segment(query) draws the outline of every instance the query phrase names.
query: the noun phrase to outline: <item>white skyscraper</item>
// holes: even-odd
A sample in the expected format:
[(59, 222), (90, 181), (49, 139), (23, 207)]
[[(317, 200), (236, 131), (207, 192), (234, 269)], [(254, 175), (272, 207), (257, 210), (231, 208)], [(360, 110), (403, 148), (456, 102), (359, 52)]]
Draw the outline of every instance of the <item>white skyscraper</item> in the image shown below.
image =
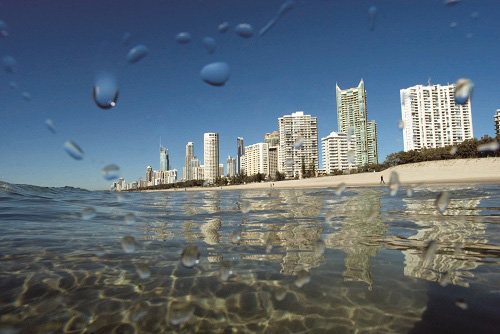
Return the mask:
[(193, 158), (194, 160), (194, 145), (192, 142), (188, 142), (186, 146), (185, 167), (183, 168), (184, 174), (183, 173), (184, 179), (185, 180), (192, 180), (193, 178), (193, 172), (191, 166), (190, 168), (190, 163)]
[(234, 157), (228, 156), (227, 163), (227, 175), (230, 177), (232, 177), (236, 175), (236, 160)]
[(495, 132), (497, 136), (500, 135), (500, 109), (498, 109), (497, 108), (496, 113), (494, 116), (495, 128)]
[(214, 183), (219, 176), (219, 133), (205, 133), (204, 136), (204, 179), (210, 183)]
[(426, 86), (418, 85), (405, 89), (400, 90), (402, 117), (404, 124), (403, 132), (404, 142), (404, 151), (415, 150), (419, 150), (423, 148), (430, 148), (443, 147), (449, 145), (455, 145), (473, 137), (473, 132), (470, 100), (463, 105), (456, 103), (454, 99), (455, 84), (443, 86), (439, 85)]
[(336, 170), (349, 170), (356, 167), (356, 142), (353, 137), (349, 142), (347, 134), (341, 133), (331, 132), (328, 136), (322, 139), (322, 148), (323, 160), (326, 173), (329, 174)]
[(269, 175), (269, 148), (267, 143), (259, 143), (244, 147), (245, 148), (246, 174), (249, 176), (254, 175), (259, 173)]
[(312, 172), (311, 167), (314, 166), (314, 170), (318, 171), (318, 141), (317, 118), (309, 115), (304, 115), (304, 112), (299, 111), (289, 115), (285, 115), (278, 119), (279, 131), (280, 138), (279, 145), (278, 170), (286, 174), (287, 177), (302, 176), (302, 167), (304, 164), (304, 170)]

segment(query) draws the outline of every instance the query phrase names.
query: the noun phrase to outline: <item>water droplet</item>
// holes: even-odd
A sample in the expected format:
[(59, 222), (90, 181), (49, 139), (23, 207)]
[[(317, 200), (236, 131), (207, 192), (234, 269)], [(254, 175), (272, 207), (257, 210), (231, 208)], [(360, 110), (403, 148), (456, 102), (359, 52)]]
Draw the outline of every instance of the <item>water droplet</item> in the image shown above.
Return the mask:
[(132, 213), (127, 213), (124, 218), (125, 222), (127, 225), (131, 225), (136, 223), (136, 216)]
[(239, 231), (233, 231), (235, 232), (231, 233), (230, 238), (231, 242), (236, 243), (240, 241), (241, 239), (241, 232)]
[(388, 186), (390, 191), (390, 195), (394, 197), (397, 193), (399, 189), (400, 184), (399, 181), (399, 177), (397, 173), (398, 172), (392, 171), (390, 175), (390, 178)]
[(305, 270), (302, 270), (298, 272), (295, 282), (294, 281), (295, 285), (299, 288), (302, 288), (304, 285), (309, 283), (311, 278), (309, 272)]
[(479, 17), (479, 12), (475, 11), (471, 13), (471, 18), (474, 19), (478, 19)]
[(113, 108), (116, 104), (119, 94), (117, 82), (114, 76), (109, 73), (102, 73), (98, 75), (95, 81), (93, 89), (93, 96), (94, 100), (98, 107), (104, 109), (108, 109)]
[(474, 37), (474, 34), (470, 32), (466, 34), (466, 38), (470, 39)]
[(267, 254), (271, 253), (273, 246), (273, 242), (272, 238), (267, 238), (265, 245), (265, 251)]
[(176, 326), (181, 324), (189, 320), (193, 316), (195, 308), (191, 303), (177, 302), (175, 301), (171, 303), (169, 310), (169, 315), (170, 323)]
[(192, 268), (195, 264), (199, 263), (199, 260), (200, 254), (197, 246), (193, 245), (190, 245), (185, 248), (182, 253), (181, 260), (182, 265), (187, 268)]
[(347, 141), (350, 143), (354, 138), (354, 131), (355, 131), (354, 127), (348, 127), (347, 132)]
[(181, 32), (176, 35), (176, 39), (177, 43), (185, 45), (191, 42), (192, 38), (191, 34), (187, 32)]
[(439, 193), (435, 201), (435, 203), (436, 207), (441, 214), (444, 214), (448, 206), (450, 199), (450, 194), (446, 191), (444, 191)]
[(16, 82), (12, 81), (9, 81), (9, 85), (10, 89), (14, 90), (18, 88), (18, 84), (17, 86)]
[(205, 48), (209, 54), (213, 54), (217, 46), (215, 39), (211, 37), (205, 37), (203, 40), (203, 44)]
[(325, 242), (321, 239), (319, 239), (315, 242), (314, 247), (314, 252), (316, 257), (321, 257), (324, 253), (326, 246)]
[(116, 196), (117, 201), (120, 202), (124, 202), (126, 199), (127, 198), (123, 195), (118, 193)]
[(449, 154), (454, 155), (457, 153), (458, 149), (458, 147), (454, 146), (452, 146), (449, 151)]
[(224, 22), (222, 23), (218, 26), (218, 28), (219, 32), (224, 33), (228, 31), (229, 27), (229, 23), (228, 22)]
[(96, 211), (94, 208), (90, 207), (83, 210), (82, 209), (81, 216), (82, 220), (89, 220), (93, 219), (96, 215)]
[(32, 97), (31, 94), (28, 93), (28, 92), (24, 92), (23, 91), (22, 96), (25, 101), (31, 101)]
[(101, 170), (101, 174), (102, 172), (104, 178), (109, 181), (120, 178), (119, 177), (119, 171), (120, 167), (115, 164), (108, 164)]
[(150, 268), (147, 264), (139, 263), (140, 264), (136, 264), (136, 271), (140, 278), (143, 279), (149, 279), (151, 276), (151, 272)]
[(488, 151), (495, 151), (499, 149), (500, 147), (500, 145), (497, 140), (493, 139), (495, 140), (490, 141), (490, 142), (479, 145), (478, 144), (477, 151), (483, 152)]
[(424, 259), (423, 263), (425, 267), (426, 266), (429, 265), (432, 261), (434, 257), (438, 247), (438, 245), (437, 241), (433, 240), (431, 240), (427, 245), (424, 251)]
[(412, 197), (414, 193), (413, 187), (410, 185), (409, 184), (406, 188), (406, 193), (408, 197)]
[(374, 31), (375, 27), (375, 23), (377, 14), (377, 9), (375, 6), (371, 6), (368, 11), (369, 21), (369, 29), (370, 31)]
[(400, 130), (404, 129), (405, 125), (405, 122), (403, 120), (399, 120), (398, 123), (398, 127)]
[(300, 135), (299, 134), (295, 140), (294, 144), (294, 148), (297, 149), (297, 150), (302, 148), (304, 144), (305, 140), (306, 139), (302, 136)]
[(82, 160), (83, 158), (84, 153), (83, 151), (77, 144), (70, 140), (69, 140), (65, 142), (63, 146), (65, 150), (73, 159), (78, 160)]
[(459, 3), (460, 2), (462, 1), (460, 0), (444, 0), (444, 4), (448, 6), (453, 6)]
[(457, 103), (462, 105), (467, 103), (468, 101), (472, 96), (474, 85), (474, 84), (471, 80), (467, 79), (459, 79), (456, 83), (455, 91), (454, 92), (455, 96), (455, 100)]
[(355, 150), (348, 150), (347, 153), (347, 157), (348, 161), (350, 164), (354, 164), (355, 162), (356, 153)]
[(286, 167), (291, 168), (293, 168), (294, 162), (293, 158), (287, 158), (285, 162), (286, 166)]
[(54, 134), (56, 133), (55, 126), (55, 125), (52, 119), (47, 119), (45, 122), (46, 125), (49, 130), (50, 131)]
[(345, 191), (346, 187), (345, 183), (340, 183), (337, 187), (334, 193), (337, 196), (341, 196), (344, 191)]
[(452, 29), (457, 27), (458, 25), (458, 23), (456, 22), (451, 22), (450, 24), (450, 28), (452, 28)]
[(467, 310), (468, 309), (468, 305), (465, 300), (461, 299), (460, 299), (455, 302), (455, 304), (456, 306), (463, 310)]
[(232, 274), (231, 266), (231, 262), (229, 261), (223, 261), (220, 265), (218, 272), (218, 275), (219, 279), (223, 281), (227, 281)]
[(95, 255), (98, 257), (100, 257), (104, 256), (106, 252), (105, 251), (103, 247), (97, 247), (95, 251)]
[(287, 294), (287, 290), (285, 289), (286, 288), (280, 287), (276, 289), (274, 293), (274, 296), (277, 301), (281, 301), (284, 300)]
[(130, 314), (130, 321), (135, 322), (139, 321), (146, 316), (150, 307), (148, 303), (144, 301), (140, 302), (139, 302), (132, 307)]
[(451, 273), (447, 272), (443, 274), (442, 274), (440, 278), (439, 283), (442, 287), (446, 287), (450, 282), (450, 274)]
[(142, 45), (137, 45), (128, 52), (127, 57), (127, 61), (130, 63), (136, 63), (138, 62), (147, 56), (149, 52), (149, 50), (146, 46)]
[(275, 25), (278, 20), (283, 15), (292, 9), (294, 4), (294, 0), (286, 0), (280, 7), (277, 14), (259, 31), (259, 35), (262, 36)]
[(213, 86), (223, 86), (228, 80), (230, 76), (230, 68), (228, 64), (223, 62), (214, 62), (216, 63), (211, 63), (203, 67), (200, 73), (202, 80)]
[(130, 42), (132, 34), (128, 32), (125, 32), (122, 37), (122, 42), (124, 45), (128, 45), (129, 41)]
[(4, 70), (8, 73), (15, 73), (17, 70), (17, 61), (12, 57), (7, 55), (2, 58), (2, 62)]
[(241, 37), (245, 38), (249, 38), (253, 37), (254, 31), (253, 33), (253, 29), (251, 25), (246, 23), (242, 23), (238, 25), (237, 25), (235, 29), (235, 32)]
[(240, 202), (240, 209), (243, 214), (244, 214), (248, 213), (251, 209), (251, 203), (248, 201), (245, 200)]
[(0, 38), (9, 36), (8, 35), (8, 27), (4, 20), (0, 20)]
[(121, 244), (122, 248), (125, 253), (133, 253), (136, 251), (137, 245), (135, 238), (131, 236), (126, 236), (122, 238)]

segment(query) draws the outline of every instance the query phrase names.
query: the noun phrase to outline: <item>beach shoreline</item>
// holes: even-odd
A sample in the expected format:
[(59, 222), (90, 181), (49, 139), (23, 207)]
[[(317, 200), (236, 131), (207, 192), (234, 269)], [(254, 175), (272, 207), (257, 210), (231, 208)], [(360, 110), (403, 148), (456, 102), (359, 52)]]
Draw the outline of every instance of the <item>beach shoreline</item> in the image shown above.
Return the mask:
[[(237, 190), (278, 189), (335, 188), (342, 183), (347, 187), (364, 187), (387, 186), (392, 172), (397, 172), (401, 185), (409, 185), (416, 186), (436, 184), (459, 184), (490, 183), (500, 183), (500, 157), (490, 157), (486, 158), (466, 159), (455, 159), (435, 161), (429, 161), (395, 166), (380, 172), (374, 172), (344, 175), (328, 176), (295, 180), (274, 181), (217, 187), (198, 187), (149, 190), (139, 190), (143, 192), (173, 192), (196, 191)], [(381, 176), (383, 176), (385, 184), (381, 184)]]

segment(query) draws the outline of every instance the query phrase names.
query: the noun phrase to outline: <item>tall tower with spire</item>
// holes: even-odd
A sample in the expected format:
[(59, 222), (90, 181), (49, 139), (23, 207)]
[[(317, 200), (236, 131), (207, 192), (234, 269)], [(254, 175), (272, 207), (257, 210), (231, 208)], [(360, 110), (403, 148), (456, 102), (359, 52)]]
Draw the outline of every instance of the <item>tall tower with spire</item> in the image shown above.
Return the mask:
[(160, 171), (166, 171), (170, 169), (169, 162), (168, 150), (167, 148), (162, 146), (161, 143), (161, 136), (160, 138)]

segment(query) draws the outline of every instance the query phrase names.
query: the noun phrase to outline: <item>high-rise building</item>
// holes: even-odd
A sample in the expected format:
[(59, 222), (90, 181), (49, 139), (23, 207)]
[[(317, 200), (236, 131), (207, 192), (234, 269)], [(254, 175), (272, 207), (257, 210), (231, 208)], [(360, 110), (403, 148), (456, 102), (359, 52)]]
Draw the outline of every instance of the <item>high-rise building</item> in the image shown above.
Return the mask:
[(245, 147), (246, 174), (246, 175), (251, 176), (259, 173), (262, 174), (269, 175), (269, 147), (267, 143), (258, 143)]
[(435, 85), (424, 86), (418, 85), (405, 89), (400, 90), (402, 117), (404, 125), (403, 131), (404, 143), (404, 151), (415, 150), (419, 150), (423, 148), (430, 148), (443, 147), (449, 145), (455, 145), (473, 137), (473, 133), (470, 100), (463, 105), (456, 103), (454, 93), (456, 84), (446, 85), (447, 86)]
[(225, 176), (224, 175), (224, 166), (221, 162), (219, 165), (219, 177)]
[(285, 115), (278, 119), (280, 139), (279, 148), (278, 167), (279, 171), (285, 173), (287, 177), (303, 177), (302, 172), (303, 169), (310, 172), (318, 170), (318, 139), (317, 118), (310, 115), (304, 115), (303, 111), (298, 111), (289, 115)]
[(205, 133), (204, 136), (204, 179), (210, 183), (214, 183), (219, 176), (219, 133)]
[(278, 131), (274, 131), (271, 133), (266, 133), (264, 137), (264, 142), (268, 144), (270, 148), (271, 147), (278, 146), (280, 137), (279, 138), (279, 133)]
[(193, 179), (196, 180), (204, 180), (204, 165), (200, 165), (198, 159), (196, 159), (198, 162), (198, 166), (194, 167), (193, 168)]
[(363, 79), (357, 87), (344, 90), (342, 90), (336, 84), (336, 96), (338, 124), (338, 131), (347, 134), (353, 133), (356, 138), (356, 162), (358, 166), (362, 166), (366, 164), (374, 164), (378, 163), (378, 153), (376, 131), (376, 125), (375, 121), (368, 121), (367, 114), (367, 107), (366, 92)]
[(161, 143), (160, 145), (160, 169), (161, 171), (165, 171), (169, 170), (169, 162), (168, 149), (165, 147), (161, 146)]
[(227, 163), (227, 176), (232, 177), (236, 175), (236, 160), (234, 157), (228, 156)]
[(330, 174), (336, 170), (349, 170), (356, 167), (355, 155), (356, 145), (356, 140), (348, 140), (348, 134), (332, 132), (326, 137), (321, 139), (322, 141), (322, 150), (324, 167), (327, 174)]
[(497, 109), (494, 117), (495, 127), (495, 132), (497, 136), (500, 135), (500, 109)]
[(147, 186), (153, 185), (153, 170), (151, 166), (147, 166), (146, 177), (146, 182)]
[(278, 172), (278, 166), (279, 146), (272, 146), (274, 147), (269, 147), (269, 174), (273, 179), (276, 175), (277, 170)]
[(240, 158), (240, 167), (239, 174), (246, 174), (246, 156), (244, 153)]
[(237, 170), (240, 174), (243, 169), (241, 163), (241, 157), (245, 154), (244, 141), (242, 137), (238, 137), (237, 140)]
[(190, 161), (194, 158), (194, 145), (192, 142), (188, 142), (186, 146), (185, 166), (183, 170), (184, 170), (184, 175), (183, 173), (184, 180), (191, 180), (193, 179), (192, 170), (189, 166), (190, 165)]

